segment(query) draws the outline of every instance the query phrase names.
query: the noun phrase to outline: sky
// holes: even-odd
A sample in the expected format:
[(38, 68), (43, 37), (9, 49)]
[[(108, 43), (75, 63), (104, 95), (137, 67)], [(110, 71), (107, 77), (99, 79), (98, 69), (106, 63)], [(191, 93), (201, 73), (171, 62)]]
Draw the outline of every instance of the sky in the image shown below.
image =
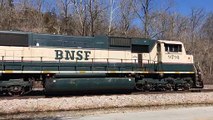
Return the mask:
[(213, 12), (213, 0), (174, 0), (175, 4), (174, 7), (174, 11), (178, 12), (184, 15), (189, 15), (191, 11), (192, 8), (200, 9), (204, 9), (205, 12)]
[[(164, 10), (169, 7), (167, 6), (172, 6), (168, 9), (173, 13), (175, 13), (182, 14), (184, 16), (190, 16), (192, 11), (192, 9), (203, 9), (203, 12), (208, 14), (208, 13), (212, 12), (213, 14), (213, 0), (153, 0), (153, 5), (155, 10), (157, 9), (162, 10)], [(137, 26), (141, 24), (141, 21), (137, 19), (134, 21), (134, 25), (138, 25)]]
[[(191, 11), (191, 9), (195, 8), (196, 9), (203, 9), (205, 13), (206, 12), (213, 12), (213, 0), (153, 0), (156, 6), (157, 7), (162, 8), (162, 9), (167, 6), (169, 5), (167, 4), (172, 4), (172, 7), (171, 7), (173, 11), (187, 16), (188, 15), (190, 15)], [(54, 7), (54, 3), (55, 5), (57, 0), (46, 0), (46, 2), (48, 2), (52, 4)], [(170, 2), (172, 3), (169, 3)]]

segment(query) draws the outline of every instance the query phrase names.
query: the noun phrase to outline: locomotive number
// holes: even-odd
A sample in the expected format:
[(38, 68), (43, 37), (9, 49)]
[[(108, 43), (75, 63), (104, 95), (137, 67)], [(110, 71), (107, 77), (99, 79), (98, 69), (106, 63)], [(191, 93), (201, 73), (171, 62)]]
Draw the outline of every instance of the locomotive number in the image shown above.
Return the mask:
[(64, 58), (66, 60), (89, 60), (89, 56), (91, 53), (91, 51), (74, 51), (64, 50), (66, 51), (59, 50), (55, 50), (56, 55), (55, 59), (58, 60), (60, 60)]
[(168, 55), (168, 58), (171, 59), (179, 59), (179, 56), (177, 55)]

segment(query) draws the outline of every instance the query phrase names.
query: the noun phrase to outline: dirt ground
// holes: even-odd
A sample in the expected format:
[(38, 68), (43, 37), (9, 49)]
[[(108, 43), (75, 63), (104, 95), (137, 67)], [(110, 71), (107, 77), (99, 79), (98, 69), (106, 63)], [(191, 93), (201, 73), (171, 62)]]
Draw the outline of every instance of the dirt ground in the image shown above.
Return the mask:
[(192, 105), (184, 106), (186, 105), (168, 106), (151, 106), (147, 107), (131, 108), (125, 108), (105, 109), (84, 110), (82, 111), (72, 111), (44, 112), (28, 113), (24, 113), (11, 115), (5, 115), (1, 116), (0, 114), (0, 119), (27, 119), (32, 120), (30, 119), (37, 120), (53, 120), (51, 119), (60, 120), (157, 120), (208, 120), (213, 120), (213, 104), (205, 104), (201, 105)]
[(93, 115), (77, 118), (67, 117), (61, 119), (63, 120), (71, 120), (69, 119), (76, 120), (157, 120), (155, 119), (160, 120), (213, 120), (213, 106), (208, 106), (210, 107), (200, 107), (182, 108), (173, 108), (161, 110), (143, 111), (126, 112), (122, 112), (106, 114)]
[(207, 84), (209, 85), (204, 85), (204, 89), (213, 89), (213, 85)]

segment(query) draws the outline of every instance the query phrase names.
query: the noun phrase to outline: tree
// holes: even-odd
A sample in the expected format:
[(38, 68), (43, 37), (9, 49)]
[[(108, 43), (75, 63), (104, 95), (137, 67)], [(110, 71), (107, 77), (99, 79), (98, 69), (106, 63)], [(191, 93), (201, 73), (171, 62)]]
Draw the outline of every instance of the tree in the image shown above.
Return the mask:
[(87, 10), (88, 12), (88, 7), (86, 2), (82, 0), (78, 1), (80, 0), (72, 0), (72, 2), (74, 5), (74, 10), (75, 14), (74, 16), (76, 20), (75, 23), (76, 21), (76, 28), (75, 30), (77, 31), (78, 35), (84, 36), (88, 34), (88, 17)]
[(46, 12), (44, 15), (43, 21), (45, 26), (44, 26), (46, 29), (47, 33), (49, 33), (53, 34), (58, 33), (57, 28), (56, 30), (57, 22), (57, 17), (55, 12), (54, 9), (50, 12)]
[(38, 12), (42, 13), (42, 8), (44, 4), (44, 0), (35, 0), (34, 3), (35, 1), (35, 5)]
[(202, 27), (201, 28), (201, 29), (203, 33), (203, 37), (206, 39), (210, 40), (212, 43), (213, 39), (213, 13), (209, 13), (207, 16), (207, 17)]
[(201, 27), (201, 23), (202, 23), (204, 17), (204, 13), (203, 9), (193, 9), (191, 10), (190, 23), (190, 33), (192, 45), (191, 46), (192, 48), (191, 49), (194, 56), (195, 54), (195, 44), (194, 46), (195, 42), (194, 42), (195, 40), (195, 34), (199, 34), (199, 27)]
[(148, 38), (150, 37), (149, 29), (151, 20), (152, 19), (150, 15), (151, 5), (151, 4), (153, 0), (134, 0), (134, 10), (138, 17), (141, 22), (142, 22), (143, 26), (144, 33), (143, 37)]
[(102, 25), (101, 15), (106, 8), (103, 8), (101, 0), (100, 1), (98, 0), (89, 0), (88, 5), (87, 3), (88, 9), (89, 22), (90, 30), (90, 35), (93, 36), (99, 31), (97, 30), (101, 30), (99, 29), (98, 28), (102, 27), (99, 25)]
[(201, 31), (202, 33), (202, 40), (203, 50), (202, 50), (203, 52), (199, 55), (202, 55), (202, 57), (200, 56), (198, 57), (203, 59), (199, 60), (201, 61), (201, 63), (204, 73), (206, 77), (204, 78), (208, 79), (205, 81), (208, 83), (212, 83), (213, 71), (213, 53), (212, 55), (213, 51), (213, 13), (209, 13), (207, 16), (206, 20), (205, 20), (203, 25), (202, 25), (200, 33)]
[(10, 30), (14, 29), (14, 24), (16, 23), (15, 14), (16, 16), (15, 12), (13, 0), (3, 0), (5, 1), (1, 1), (0, 16), (0, 27), (5, 30)]
[(120, 3), (121, 18), (120, 19), (120, 31), (122, 35), (127, 36), (128, 36), (128, 32), (130, 29), (130, 27), (133, 21), (134, 17), (133, 1), (130, 1), (122, 0)]
[(110, 0), (109, 3), (109, 15), (108, 19), (109, 23), (108, 26), (108, 30), (107, 34), (110, 35), (112, 34), (113, 28), (113, 22), (116, 16), (115, 13), (115, 11), (116, 13), (119, 7), (116, 3), (116, 1), (114, 0)]
[(7, 3), (9, 7), (13, 8), (14, 6), (14, 0), (7, 0), (8, 3)]
[(90, 35), (93, 36), (94, 36), (95, 33), (94, 28), (94, 23), (97, 18), (98, 14), (98, 7), (97, 0), (89, 0), (88, 7), (89, 14), (90, 20)]
[(61, 15), (61, 20), (60, 29), (61, 27), (60, 33), (63, 34), (67, 34), (65, 35), (72, 34), (73, 30), (72, 25), (72, 21), (71, 23), (72, 19), (70, 12), (69, 14), (72, 5), (72, 1), (70, 0), (60, 0), (57, 5), (60, 9)]

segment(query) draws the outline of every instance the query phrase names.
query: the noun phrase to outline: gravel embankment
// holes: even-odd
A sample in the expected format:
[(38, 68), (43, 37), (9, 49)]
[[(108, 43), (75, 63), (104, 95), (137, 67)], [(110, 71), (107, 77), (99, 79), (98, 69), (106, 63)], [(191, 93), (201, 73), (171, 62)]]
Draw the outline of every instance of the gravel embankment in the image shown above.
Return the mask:
[(13, 113), (30, 112), (47, 111), (76, 110), (97, 109), (111, 108), (130, 107), (156, 106), (163, 105), (172, 105), (193, 104), (213, 104), (213, 92), (210, 92), (206, 93), (180, 93), (158, 94), (151, 94), (129, 95), (118, 95), (104, 96), (106, 95), (100, 96), (91, 96), (73, 97), (69, 97), (49, 98), (27, 99), (22, 99), (4, 100), (0, 100), (0, 114), (9, 114)]
[(204, 89), (213, 89), (213, 85), (204, 85)]

